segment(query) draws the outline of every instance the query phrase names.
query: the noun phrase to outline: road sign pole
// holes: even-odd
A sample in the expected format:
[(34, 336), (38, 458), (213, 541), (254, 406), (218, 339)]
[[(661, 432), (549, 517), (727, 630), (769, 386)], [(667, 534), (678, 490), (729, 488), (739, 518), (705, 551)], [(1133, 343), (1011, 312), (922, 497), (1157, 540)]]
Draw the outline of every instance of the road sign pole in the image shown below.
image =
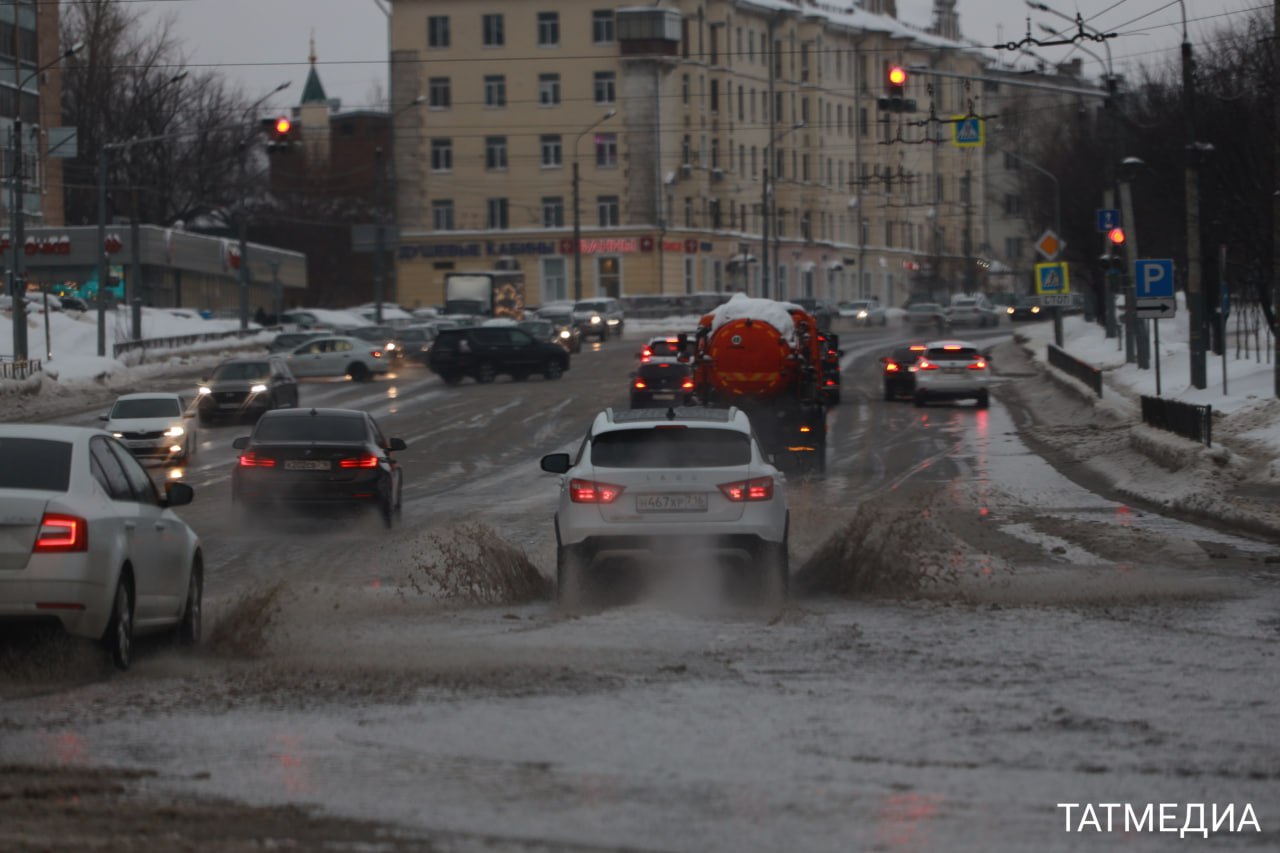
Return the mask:
[(1064, 338), (1062, 308), (1058, 306), (1052, 307), (1053, 332), (1054, 330), (1055, 345), (1061, 349), (1064, 345)]
[(1159, 344), (1159, 320), (1152, 320), (1154, 343), (1154, 349), (1153, 356), (1155, 373), (1156, 391), (1156, 397), (1162, 396)]

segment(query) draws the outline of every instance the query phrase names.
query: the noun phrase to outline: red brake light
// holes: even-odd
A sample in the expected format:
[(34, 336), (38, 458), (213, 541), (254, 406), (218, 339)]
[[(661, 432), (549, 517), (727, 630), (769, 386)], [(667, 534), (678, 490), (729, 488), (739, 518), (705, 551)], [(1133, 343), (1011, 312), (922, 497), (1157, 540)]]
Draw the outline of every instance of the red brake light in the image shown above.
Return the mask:
[(672, 338), (670, 337), (665, 339), (665, 342), (671, 344), (678, 344), (680, 339), (676, 338)]
[(917, 370), (937, 370), (939, 366), (923, 358), (921, 358), (916, 366)]
[(646, 383), (640, 379), (636, 379), (634, 385), (635, 389), (643, 389), (647, 387)]
[(912, 351), (920, 352), (925, 350), (927, 348), (923, 345), (912, 345), (908, 347)]
[(986, 368), (986, 363), (983, 359), (979, 359), (968, 365), (968, 369), (982, 370)]
[(885, 372), (898, 372), (900, 369), (899, 365), (895, 362), (890, 361), (886, 363), (885, 368)]
[(763, 477), (749, 480), (732, 482), (719, 485), (719, 489), (729, 501), (736, 502), (772, 500), (774, 490), (774, 482), (772, 477)]
[(942, 348), (946, 351), (957, 351), (963, 349), (963, 347), (959, 345), (946, 345)]
[(361, 455), (363, 456), (342, 459), (339, 463), (339, 468), (360, 468), (365, 469), (378, 467), (379, 457), (369, 454)]
[(32, 553), (65, 552), (87, 552), (87, 522), (83, 518), (62, 514), (46, 512), (42, 517)]
[(645, 347), (641, 354), (642, 358), (647, 358), (652, 356), (652, 352), (649, 347)]
[(382, 351), (376, 349), (371, 351), (371, 355), (375, 358), (382, 358)]
[(577, 503), (589, 503), (608, 504), (613, 503), (622, 492), (624, 487), (590, 480), (572, 479), (570, 483), (570, 500)]
[(240, 456), (239, 461), (239, 465), (243, 467), (258, 467), (271, 468), (276, 466), (276, 461), (274, 458), (258, 456), (255, 452), (250, 451)]
[(686, 390), (690, 390), (694, 388), (694, 382), (690, 379), (685, 379), (682, 383), (682, 389)]

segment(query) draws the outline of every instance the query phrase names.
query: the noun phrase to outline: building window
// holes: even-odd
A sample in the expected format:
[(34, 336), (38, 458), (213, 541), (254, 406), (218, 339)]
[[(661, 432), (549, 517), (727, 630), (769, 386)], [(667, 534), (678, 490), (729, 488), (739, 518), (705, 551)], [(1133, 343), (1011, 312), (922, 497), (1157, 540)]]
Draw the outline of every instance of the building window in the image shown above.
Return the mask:
[(684, 214), (684, 227), (689, 228), (693, 228), (694, 210), (693, 199), (687, 196), (684, 200), (684, 206), (683, 210)]
[(616, 100), (616, 72), (608, 71), (594, 73), (594, 96), (596, 104), (613, 104)]
[(541, 139), (541, 163), (543, 167), (559, 167), (563, 166), (562, 157), (562, 138), (558, 135), (543, 135)]
[(802, 156), (802, 167), (801, 180), (808, 182), (810, 179), (810, 157), (807, 153)]
[(719, 138), (715, 138), (711, 140), (711, 167), (717, 170), (720, 166), (720, 155)]
[(596, 258), (597, 294), (617, 299), (622, 295), (621, 264), (621, 258), (613, 256), (606, 256)]
[(544, 106), (559, 105), (561, 101), (560, 74), (540, 74), (538, 79), (539, 95), (539, 103)]
[(1011, 217), (1019, 215), (1021, 206), (1019, 197), (1014, 194), (1005, 194), (1004, 199), (1004, 214)]
[(1019, 237), (1007, 237), (1005, 241), (1006, 243), (1006, 258), (1011, 261), (1016, 262), (1021, 261), (1023, 257), (1023, 238)]
[(689, 104), (691, 91), (690, 84), (690, 76), (686, 74), (682, 75), (681, 88), (682, 103), (685, 105)]
[(427, 21), (428, 37), (428, 46), (432, 48), (446, 48), (450, 46), (449, 16), (429, 16)]
[(603, 227), (617, 226), (620, 224), (619, 205), (619, 200), (617, 196), (599, 196), (597, 199), (597, 206), (599, 225)]
[(488, 14), (483, 16), (482, 23), (483, 45), (488, 46), (503, 46), (505, 42), (503, 14)]
[(691, 294), (695, 291), (696, 285), (696, 262), (694, 257), (687, 255), (684, 259), (684, 288), (686, 294)]
[(558, 12), (539, 12), (537, 16), (538, 46), (558, 46), (560, 41), (559, 21)]
[(613, 133), (602, 133), (596, 135), (595, 141), (596, 157), (596, 167), (617, 167), (617, 135)]
[(592, 24), (593, 42), (597, 44), (611, 43), (615, 40), (614, 21), (614, 10), (593, 10), (592, 15)]
[(714, 79), (710, 81), (710, 108), (712, 113), (717, 113), (719, 109), (719, 81)]
[(691, 165), (692, 159), (691, 137), (687, 134), (684, 134), (682, 141), (682, 165)]
[(564, 299), (566, 298), (566, 258), (542, 258), (542, 294), (543, 304)]
[(450, 79), (446, 77), (431, 77), (428, 83), (428, 103), (430, 109), (448, 109), (451, 105)]
[(454, 230), (454, 208), (452, 200), (433, 200), (431, 204), (433, 229), (439, 231)]
[(451, 139), (431, 139), (431, 169), (435, 172), (447, 172), (453, 169), (452, 147)]
[(542, 214), (543, 226), (549, 228), (558, 228), (564, 226), (564, 201), (562, 197), (543, 197), (542, 202)]
[(485, 154), (486, 170), (505, 170), (508, 164), (507, 151), (507, 138), (503, 136), (486, 137), (485, 144)]
[(485, 75), (484, 80), (484, 94), (486, 107), (504, 107), (506, 103), (505, 77), (501, 75)]
[(487, 227), (491, 229), (505, 229), (509, 227), (509, 208), (508, 199), (504, 198), (487, 199)]

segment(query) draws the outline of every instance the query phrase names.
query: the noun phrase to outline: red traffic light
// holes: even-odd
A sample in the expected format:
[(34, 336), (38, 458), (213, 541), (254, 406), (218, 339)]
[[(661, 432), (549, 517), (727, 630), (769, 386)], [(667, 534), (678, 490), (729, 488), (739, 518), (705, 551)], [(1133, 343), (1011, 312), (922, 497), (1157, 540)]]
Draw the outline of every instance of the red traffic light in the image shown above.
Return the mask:
[(277, 118), (274, 124), (274, 131), (277, 135), (282, 137), (288, 135), (293, 124), (289, 118), (282, 116)]
[(1118, 226), (1108, 230), (1107, 237), (1111, 244), (1118, 246), (1123, 244), (1125, 242), (1126, 236), (1123, 228)]
[(907, 74), (905, 69), (897, 65), (889, 67), (888, 74), (888, 82), (893, 86), (900, 87), (904, 85), (907, 79)]

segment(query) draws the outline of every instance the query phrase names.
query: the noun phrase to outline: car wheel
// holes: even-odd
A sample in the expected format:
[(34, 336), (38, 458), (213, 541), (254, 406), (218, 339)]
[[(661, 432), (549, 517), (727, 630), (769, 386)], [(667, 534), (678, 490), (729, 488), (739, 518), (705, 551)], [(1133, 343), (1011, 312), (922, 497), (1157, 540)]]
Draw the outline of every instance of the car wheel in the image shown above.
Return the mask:
[(578, 551), (574, 546), (561, 546), (557, 552), (556, 602), (559, 607), (569, 611), (575, 610), (582, 606), (586, 597), (584, 569)]
[(378, 510), (386, 529), (392, 529), (394, 525), (396, 514), (394, 505), (390, 496), (388, 496), (384, 499), (380, 499), (378, 503)]
[(763, 564), (762, 591), (764, 598), (763, 604), (771, 608), (782, 608), (789, 599), (789, 584), (790, 576), (788, 543), (785, 539), (782, 543), (768, 545)]
[(352, 381), (359, 382), (369, 382), (373, 375), (363, 363), (357, 362), (350, 365), (346, 374)]
[(891, 401), (895, 400), (896, 396), (891, 386), (887, 383), (884, 384), (883, 395), (885, 401)]
[(486, 360), (476, 366), (475, 378), (478, 383), (485, 384), (492, 383), (495, 379), (496, 373), (492, 364)]
[(916, 407), (924, 407), (926, 404), (926, 399), (924, 393), (917, 390), (913, 395), (913, 402)]
[(133, 598), (129, 581), (127, 576), (122, 576), (118, 582), (112, 612), (102, 639), (102, 644), (107, 650), (115, 667), (122, 671), (128, 670), (132, 662), (133, 630)]
[(511, 373), (512, 380), (519, 382), (526, 381), (529, 377), (529, 372), (522, 370), (516, 370)]
[(460, 384), (463, 378), (462, 374), (453, 373), (442, 374), (442, 380), (446, 385), (455, 386)]
[(562, 377), (563, 372), (563, 368), (559, 361), (555, 360), (549, 360), (545, 366), (544, 371), (544, 377), (549, 380), (556, 380)]
[(887, 318), (886, 316), (882, 316), (880, 320), (879, 325), (883, 327), (886, 326), (887, 322)]
[(976, 397), (977, 408), (984, 409), (989, 408), (989, 393), (984, 390)]
[(199, 645), (202, 631), (202, 562), (198, 553), (192, 564), (184, 613), (176, 632), (176, 639), (179, 645), (186, 647), (194, 647)]

